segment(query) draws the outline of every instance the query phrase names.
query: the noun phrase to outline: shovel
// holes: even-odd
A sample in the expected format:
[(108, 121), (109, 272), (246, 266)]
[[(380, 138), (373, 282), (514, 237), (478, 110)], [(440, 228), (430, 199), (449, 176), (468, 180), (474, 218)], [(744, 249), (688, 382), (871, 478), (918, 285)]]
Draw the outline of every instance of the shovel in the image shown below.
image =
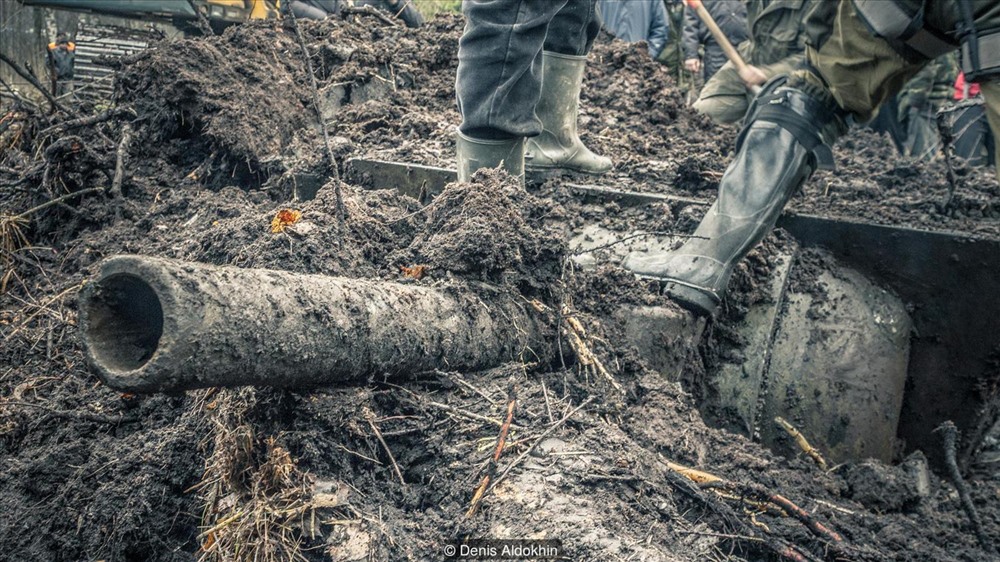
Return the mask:
[(753, 76), (753, 71), (750, 66), (746, 64), (736, 49), (724, 34), (700, 0), (686, 0), (686, 4), (696, 13), (706, 26), (713, 37), (723, 50), (727, 58), (736, 68), (740, 76), (748, 86), (749, 91), (756, 95), (761, 89), (759, 85), (749, 85), (750, 80)]

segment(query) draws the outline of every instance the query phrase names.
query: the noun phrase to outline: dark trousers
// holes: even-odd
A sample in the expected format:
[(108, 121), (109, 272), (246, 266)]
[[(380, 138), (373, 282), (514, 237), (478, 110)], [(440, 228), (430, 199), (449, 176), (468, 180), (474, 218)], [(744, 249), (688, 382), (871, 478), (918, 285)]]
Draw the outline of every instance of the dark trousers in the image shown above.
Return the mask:
[(459, 110), (462, 115), (461, 132), (472, 137), (493, 139), (535, 136), (541, 133), (541, 123), (535, 114), (535, 107), (541, 94), (542, 50), (568, 55), (586, 56), (601, 26), (596, 11), (596, 0), (464, 0), (462, 8), (466, 18), (466, 26), (460, 42), (456, 89)]

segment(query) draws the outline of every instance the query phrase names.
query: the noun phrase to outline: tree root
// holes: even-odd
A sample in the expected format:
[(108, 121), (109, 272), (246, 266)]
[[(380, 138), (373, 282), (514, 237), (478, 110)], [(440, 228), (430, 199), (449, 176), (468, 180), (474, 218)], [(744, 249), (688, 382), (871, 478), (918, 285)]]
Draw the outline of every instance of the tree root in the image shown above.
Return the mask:
[(982, 521), (972, 500), (969, 487), (962, 477), (956, 461), (956, 447), (958, 436), (958, 429), (952, 421), (947, 420), (933, 431), (941, 433), (943, 441), (945, 460), (949, 475), (958, 492), (960, 501), (970, 520), (980, 546), (988, 552), (995, 552), (994, 548), (983, 527)]
[[(681, 475), (700, 490), (711, 490), (719, 497), (737, 501), (752, 508), (756, 513), (773, 512), (783, 516), (795, 518), (803, 524), (811, 533), (824, 542), (826, 548), (835, 560), (855, 560), (865, 558), (864, 553), (857, 551), (845, 542), (841, 535), (816, 519), (806, 511), (784, 496), (756, 486), (731, 482), (709, 473), (686, 467), (666, 460), (671, 474)], [(814, 560), (811, 554), (796, 546), (779, 539), (773, 543), (774, 537), (769, 535), (764, 542), (774, 553), (787, 560)], [(733, 510), (721, 502), (704, 497), (698, 497), (699, 501), (712, 503), (713, 511), (719, 512), (718, 504), (729, 510)], [(737, 527), (742, 532), (759, 527), (755, 520), (751, 525), (739, 519)]]

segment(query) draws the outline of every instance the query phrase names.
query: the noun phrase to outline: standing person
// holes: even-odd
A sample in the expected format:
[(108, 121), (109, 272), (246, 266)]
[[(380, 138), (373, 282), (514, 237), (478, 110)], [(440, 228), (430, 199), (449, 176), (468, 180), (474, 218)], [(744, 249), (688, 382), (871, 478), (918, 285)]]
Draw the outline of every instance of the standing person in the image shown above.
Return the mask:
[(658, 61), (664, 64), (674, 73), (678, 76), (678, 83), (682, 81), (680, 74), (683, 70), (683, 58), (682, 33), (685, 7), (684, 0), (663, 0), (666, 8), (668, 27), (670, 32), (666, 45), (657, 58)]
[(737, 51), (755, 73), (748, 81), (739, 75), (735, 65), (728, 61), (705, 85), (693, 107), (716, 122), (724, 124), (734, 123), (743, 119), (753, 97), (752, 87), (761, 85), (773, 76), (790, 72), (805, 61), (805, 44), (807, 29), (806, 17), (815, 3), (825, 0), (749, 0), (747, 7), (749, 35), (746, 41), (738, 45)]
[[(716, 74), (727, 61), (726, 55), (706, 26), (691, 7), (686, 7), (684, 18), (683, 37), (682, 41), (685, 55), (684, 65), (686, 69), (697, 74), (700, 73), (706, 81)], [(703, 0), (702, 4), (731, 43), (735, 45), (744, 41), (747, 37), (747, 7), (743, 0)]]
[(596, 12), (596, 0), (466, 0), (462, 6), (467, 21), (459, 45), (456, 87), (458, 107), (462, 117), (456, 141), (458, 177), (464, 182), (478, 169), (502, 166), (513, 176), (523, 178), (525, 168), (538, 171), (573, 171), (598, 174), (611, 170), (611, 159), (594, 154), (581, 142), (577, 128), (580, 94), (587, 55), (600, 28)]
[(62, 31), (58, 31), (55, 42), (49, 43), (47, 50), (47, 61), (53, 81), (53, 95), (59, 97), (71, 92), (73, 88), (73, 84), (76, 46), (74, 42), (69, 41), (67, 34)]
[(904, 156), (920, 160), (931, 160), (940, 152), (941, 140), (938, 132), (937, 113), (950, 101), (958, 71), (958, 61), (955, 53), (949, 53), (934, 60), (907, 82), (898, 98), (898, 119), (906, 131), (902, 146), (902, 152)]
[(619, 39), (628, 42), (646, 41), (650, 56), (656, 59), (666, 46), (670, 35), (667, 10), (663, 0), (598, 0), (598, 11), (605, 28)]
[(960, 48), (966, 79), (980, 83), (990, 127), (995, 134), (1000, 128), (1000, 7), (996, 0), (842, 0), (818, 2), (809, 17), (810, 26), (819, 33), (810, 33), (806, 56), (809, 65), (767, 82), (750, 107), (744, 127), (738, 138), (735, 157), (720, 180), (718, 197), (690, 239), (676, 250), (648, 256), (631, 254), (623, 265), (638, 275), (663, 281), (669, 294), (682, 305), (699, 314), (713, 315), (721, 302), (735, 265), (770, 232), (786, 203), (817, 168), (833, 168), (832, 143), (847, 132), (852, 123), (867, 122), (882, 102), (898, 93), (906, 82), (935, 58)]
[(996, 138), (990, 128), (982, 94), (979, 84), (967, 82), (963, 73), (959, 72), (955, 82), (954, 103), (945, 106), (938, 115), (950, 137), (953, 154), (965, 160), (968, 165), (973, 167), (996, 166), (998, 153)]

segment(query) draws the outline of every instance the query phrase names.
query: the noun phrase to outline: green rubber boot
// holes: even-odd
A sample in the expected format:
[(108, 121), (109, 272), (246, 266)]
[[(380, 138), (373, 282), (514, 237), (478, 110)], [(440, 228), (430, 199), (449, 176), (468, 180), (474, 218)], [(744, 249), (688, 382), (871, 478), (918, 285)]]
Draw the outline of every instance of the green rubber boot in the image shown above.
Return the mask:
[(525, 142), (524, 138), (494, 140), (473, 138), (457, 132), (456, 146), (457, 160), (457, 173), (459, 182), (468, 182), (472, 174), (481, 169), (493, 169), (501, 167), (511, 176), (518, 179), (520, 184), (524, 186), (524, 164)]
[(528, 139), (526, 150), (526, 169), (530, 172), (551, 172), (570, 171), (601, 175), (611, 169), (612, 163), (609, 158), (597, 155), (584, 146), (578, 135), (577, 121), (582, 80), (587, 57), (566, 55), (545, 51), (543, 55), (543, 72), (541, 97), (536, 107), (536, 113), (543, 125), (543, 131), (539, 136)]

